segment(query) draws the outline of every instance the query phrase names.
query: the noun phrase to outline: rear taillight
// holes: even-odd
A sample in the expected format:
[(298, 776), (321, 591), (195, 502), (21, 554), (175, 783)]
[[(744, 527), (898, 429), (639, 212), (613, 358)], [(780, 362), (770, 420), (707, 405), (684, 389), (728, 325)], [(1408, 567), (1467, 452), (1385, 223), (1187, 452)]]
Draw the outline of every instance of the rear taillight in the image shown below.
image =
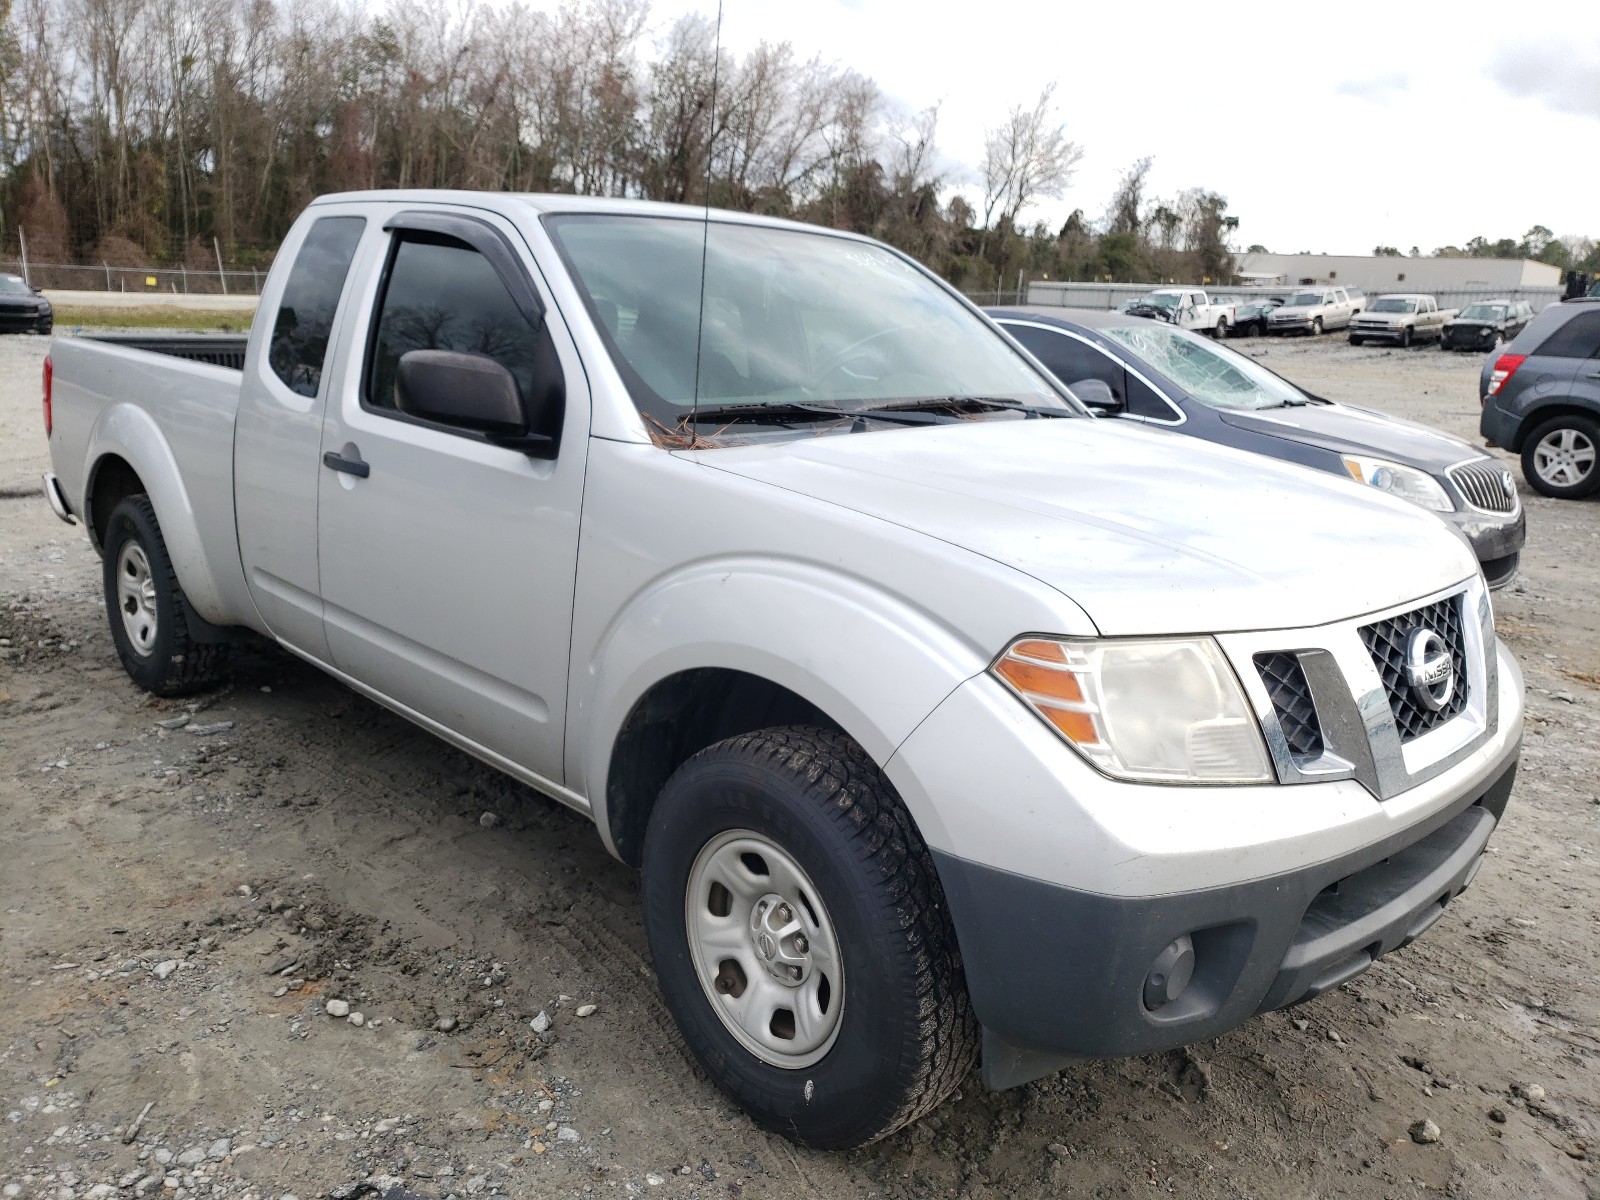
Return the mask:
[(1505, 354), (1500, 356), (1494, 365), (1489, 382), (1486, 396), (1495, 396), (1526, 359), (1526, 355)]
[(43, 361), (42, 372), (42, 381), (43, 393), (42, 397), (44, 422), (47, 438), (51, 436), (53, 429), (52, 393), (53, 387), (53, 365), (51, 357), (47, 355)]

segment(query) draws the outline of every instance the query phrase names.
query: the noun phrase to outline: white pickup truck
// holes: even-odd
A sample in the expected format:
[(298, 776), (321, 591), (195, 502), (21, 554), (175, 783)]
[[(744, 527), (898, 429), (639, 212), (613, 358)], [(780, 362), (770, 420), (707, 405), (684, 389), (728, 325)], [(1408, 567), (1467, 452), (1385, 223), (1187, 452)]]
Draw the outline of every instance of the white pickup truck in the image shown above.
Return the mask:
[(1391, 341), (1404, 348), (1419, 342), (1439, 339), (1447, 322), (1456, 317), (1457, 309), (1440, 309), (1435, 297), (1429, 294), (1382, 294), (1367, 312), (1353, 317), (1349, 329), (1349, 344), (1358, 346), (1373, 340)]
[(1465, 541), (1415, 505), (1290, 465), (1098, 419), (958, 294), (909, 259), (868, 239), (767, 219), (634, 201), (422, 191), (336, 195), (312, 203), (286, 237), (248, 339), (60, 337), (44, 375), (50, 502), (100, 550), (111, 636), (130, 676), (155, 694), (176, 695), (218, 679), (231, 641), (265, 636), (437, 735), (591, 818), (612, 853), (643, 868), (643, 922), (665, 1000), (708, 1075), (762, 1124), (813, 1147), (849, 1147), (883, 1136), (940, 1104), (981, 1056), (990, 1086), (1022, 1084), (1077, 1057), (1140, 1054), (1217, 1036), (1257, 1014), (1317, 997), (1425, 931), (1472, 879), (1512, 788), (1523, 726), (1521, 674), (1496, 637), (1489, 596)]
[(1216, 302), (1203, 290), (1191, 288), (1168, 288), (1152, 290), (1131, 303), (1128, 310), (1137, 315), (1151, 315), (1188, 330), (1204, 332), (1218, 338), (1226, 337), (1234, 319), (1234, 304)]

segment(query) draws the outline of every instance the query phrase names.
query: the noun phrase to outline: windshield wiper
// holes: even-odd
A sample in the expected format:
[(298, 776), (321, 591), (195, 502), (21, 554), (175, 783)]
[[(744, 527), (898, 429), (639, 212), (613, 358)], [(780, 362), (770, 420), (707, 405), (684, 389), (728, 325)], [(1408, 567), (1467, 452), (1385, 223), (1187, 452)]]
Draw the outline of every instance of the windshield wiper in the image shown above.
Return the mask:
[(1028, 417), (1073, 417), (1081, 415), (1068, 408), (1052, 408), (1030, 405), (1004, 398), (973, 395), (953, 395), (942, 397), (933, 397), (884, 406), (878, 411), (916, 411), (927, 408), (942, 407), (978, 407), (1019, 412)]
[(878, 420), (911, 425), (942, 424), (960, 419), (954, 416), (918, 411), (916, 407), (847, 408), (829, 405), (787, 401), (768, 404), (760, 403), (701, 406), (683, 415), (694, 423), (781, 420), (805, 417), (816, 419)]

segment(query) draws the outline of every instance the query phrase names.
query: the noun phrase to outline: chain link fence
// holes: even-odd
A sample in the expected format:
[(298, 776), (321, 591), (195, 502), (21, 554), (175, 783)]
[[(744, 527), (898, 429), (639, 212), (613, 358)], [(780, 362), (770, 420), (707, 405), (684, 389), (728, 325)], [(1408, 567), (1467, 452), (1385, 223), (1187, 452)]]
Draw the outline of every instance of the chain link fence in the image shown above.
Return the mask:
[(61, 264), (24, 262), (19, 255), (0, 256), (0, 272), (24, 276), (31, 285), (45, 289), (137, 294), (258, 295), (268, 268), (223, 269), (120, 267), (105, 264)]

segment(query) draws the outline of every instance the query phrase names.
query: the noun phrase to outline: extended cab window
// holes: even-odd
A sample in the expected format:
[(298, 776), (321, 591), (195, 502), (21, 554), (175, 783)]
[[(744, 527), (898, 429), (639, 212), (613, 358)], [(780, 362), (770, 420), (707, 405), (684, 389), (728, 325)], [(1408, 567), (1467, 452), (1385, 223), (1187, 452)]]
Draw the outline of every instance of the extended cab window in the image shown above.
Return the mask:
[(400, 357), (411, 350), (436, 349), (478, 354), (494, 359), (509, 371), (526, 403), (537, 378), (549, 377), (537, 369), (542, 357), (556, 354), (543, 322), (535, 325), (525, 317), (492, 264), (475, 249), (446, 235), (408, 231), (398, 234), (382, 293), (368, 370), (366, 403), (375, 409), (395, 409), (394, 381)]
[(1569, 320), (1541, 344), (1535, 354), (1542, 357), (1581, 358), (1600, 357), (1600, 311), (1583, 312)]
[(354, 215), (319, 218), (307, 233), (290, 271), (273, 325), (267, 361), (275, 375), (294, 392), (309, 397), (317, 396), (335, 312), (356, 248), (365, 226), (365, 219)]

